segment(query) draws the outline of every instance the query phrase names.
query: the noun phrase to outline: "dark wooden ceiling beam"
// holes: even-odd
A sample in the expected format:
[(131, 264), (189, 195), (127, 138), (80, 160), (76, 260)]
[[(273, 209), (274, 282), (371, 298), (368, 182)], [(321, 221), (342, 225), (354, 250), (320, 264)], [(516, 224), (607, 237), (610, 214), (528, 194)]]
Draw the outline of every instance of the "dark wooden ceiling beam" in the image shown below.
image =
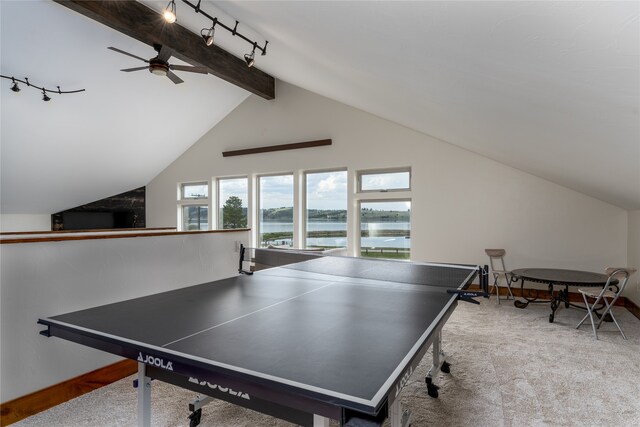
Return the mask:
[(160, 14), (135, 1), (127, 0), (106, 1), (78, 0), (52, 0), (64, 6), (133, 38), (149, 45), (158, 44), (168, 47), (174, 51), (173, 56), (188, 63), (206, 67), (210, 73), (224, 80), (266, 99), (275, 99), (275, 79), (268, 74), (254, 67), (248, 68), (244, 60), (238, 58), (216, 45), (206, 46), (200, 36), (176, 24), (167, 24)]

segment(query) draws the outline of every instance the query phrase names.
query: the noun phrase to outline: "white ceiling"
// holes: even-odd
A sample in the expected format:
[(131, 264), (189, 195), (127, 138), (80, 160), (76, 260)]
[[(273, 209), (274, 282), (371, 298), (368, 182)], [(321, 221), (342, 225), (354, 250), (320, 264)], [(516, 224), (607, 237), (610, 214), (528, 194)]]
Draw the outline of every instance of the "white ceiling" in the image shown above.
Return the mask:
[[(401, 124), (626, 209), (640, 209), (640, 2), (291, 2), (256, 1), (212, 2), (203, 0), (203, 9), (232, 26), (232, 16), (241, 22), (240, 29), (260, 43), (269, 39), (268, 54), (257, 58), (256, 66), (277, 78)], [(145, 57), (153, 56), (150, 48), (52, 2), (12, 2), (1, 0), (2, 30), (1, 74), (28, 76), (32, 81), (69, 89), (87, 87), (86, 94), (58, 96), (45, 105), (35, 91), (25, 89), (17, 95), (9, 91), (9, 81), (2, 81), (2, 213), (50, 213), (144, 185), (243, 100), (248, 94), (211, 76), (181, 73), (186, 83), (178, 86), (143, 71), (129, 75), (117, 70), (138, 65), (134, 60), (105, 49), (112, 45)], [(197, 32), (209, 23), (178, 0), (178, 23)], [(215, 42), (238, 56), (248, 52), (250, 46), (218, 29)], [(159, 11), (167, 2), (143, 1)]]

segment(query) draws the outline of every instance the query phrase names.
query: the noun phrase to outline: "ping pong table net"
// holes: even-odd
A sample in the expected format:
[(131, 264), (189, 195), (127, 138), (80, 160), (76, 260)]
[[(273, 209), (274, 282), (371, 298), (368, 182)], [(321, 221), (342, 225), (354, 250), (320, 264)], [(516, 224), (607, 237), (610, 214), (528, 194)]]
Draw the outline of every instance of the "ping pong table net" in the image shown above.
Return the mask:
[(440, 264), (419, 263), (403, 261), (360, 258), (327, 254), (319, 250), (308, 250), (241, 247), (239, 269), (242, 273), (249, 274), (263, 270), (277, 268), (300, 271), (317, 274), (381, 281), (389, 283), (436, 286), (455, 289), (461, 287), (466, 288), (478, 272), (478, 267), (470, 265)]

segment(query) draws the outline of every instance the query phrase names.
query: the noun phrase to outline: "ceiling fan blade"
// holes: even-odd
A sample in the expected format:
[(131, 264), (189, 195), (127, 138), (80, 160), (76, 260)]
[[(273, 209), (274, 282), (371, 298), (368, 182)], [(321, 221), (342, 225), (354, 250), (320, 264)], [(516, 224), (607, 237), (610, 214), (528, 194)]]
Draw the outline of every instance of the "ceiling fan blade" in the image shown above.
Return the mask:
[(158, 54), (157, 58), (162, 61), (168, 61), (171, 56), (173, 51), (171, 49), (164, 46), (160, 46), (160, 49), (158, 50)]
[(143, 70), (147, 69), (150, 67), (144, 66), (143, 67), (139, 67), (124, 69), (122, 69), (119, 71), (128, 72)]
[(108, 47), (108, 49), (112, 50), (125, 55), (138, 59), (146, 63), (150, 62), (149, 61), (140, 57), (124, 51), (114, 47)]
[(188, 66), (178, 65), (169, 65), (170, 70), (175, 70), (187, 72), (193, 72), (197, 73), (206, 74), (208, 73), (208, 69), (205, 67)]
[(167, 72), (167, 76), (173, 83), (178, 84), (183, 83), (183, 80), (181, 79), (175, 74), (171, 71), (170, 70)]

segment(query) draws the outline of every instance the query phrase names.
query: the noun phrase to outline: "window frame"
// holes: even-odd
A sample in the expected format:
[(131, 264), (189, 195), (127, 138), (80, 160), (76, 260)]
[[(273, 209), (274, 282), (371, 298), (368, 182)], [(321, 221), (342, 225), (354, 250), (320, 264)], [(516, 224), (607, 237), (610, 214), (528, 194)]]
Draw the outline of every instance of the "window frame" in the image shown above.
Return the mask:
[(345, 238), (347, 242), (346, 248), (348, 247), (349, 231), (349, 217), (350, 213), (349, 204), (349, 173), (348, 168), (344, 167), (340, 168), (333, 168), (302, 171), (302, 181), (301, 190), (302, 194), (301, 201), (301, 206), (298, 210), (301, 216), (300, 220), (302, 224), (301, 229), (302, 236), (301, 237), (302, 241), (299, 246), (303, 248), (307, 248), (308, 215), (308, 188), (307, 184), (308, 184), (307, 176), (310, 174), (317, 174), (337, 172), (344, 172), (346, 175), (346, 181), (347, 187), (346, 191), (345, 208), (347, 212), (346, 230), (346, 234)]
[[(208, 226), (207, 230), (212, 230), (212, 212), (211, 199), (213, 187), (211, 181), (203, 180), (195, 180), (193, 181), (178, 182), (176, 190), (177, 194), (177, 228), (181, 231), (190, 231), (184, 229), (183, 207), (194, 206), (207, 207), (208, 212), (207, 219)], [(194, 185), (207, 185), (207, 197), (189, 198), (184, 198), (184, 187)]]
[[(210, 198), (211, 191), (211, 187), (209, 181), (197, 181), (193, 182), (186, 182), (180, 183), (179, 188), (179, 200), (183, 201), (202, 200), (206, 200)], [(192, 186), (197, 186), (202, 185), (207, 187), (207, 194), (203, 197), (185, 197), (185, 187)]]
[[(362, 238), (361, 234), (362, 230), (362, 220), (361, 216), (363, 203), (390, 203), (407, 202), (411, 203), (409, 225), (409, 237), (411, 235), (413, 220), (412, 222), (413, 204), (412, 197), (400, 197), (396, 198), (365, 198), (357, 200), (357, 210), (356, 214), (357, 222), (357, 226), (355, 232), (355, 251), (356, 257), (361, 257), (362, 247)], [(411, 261), (412, 249), (410, 245), (409, 250), (409, 258), (405, 261)], [(380, 258), (383, 259), (394, 259), (392, 258)]]
[(280, 172), (260, 174), (255, 175), (255, 226), (256, 232), (255, 236), (256, 240), (256, 247), (262, 247), (261, 230), (261, 225), (262, 219), (260, 215), (261, 205), (261, 178), (275, 177), (280, 176), (291, 176), (292, 180), (292, 196), (293, 210), (292, 227), (293, 225), (291, 247), (293, 248), (297, 247), (298, 239), (296, 233), (297, 218), (296, 199), (297, 201), (296, 192), (296, 181), (300, 174), (293, 171), (287, 172)]
[[(187, 204), (180, 204), (179, 207), (180, 229), (183, 231), (204, 231), (211, 230), (211, 217), (210, 208), (209, 204), (195, 203), (189, 203)], [(203, 229), (199, 228), (196, 230), (191, 230), (185, 229), (184, 224), (184, 209), (187, 208), (193, 208), (191, 207), (207, 208), (207, 228)], [(198, 199), (201, 200), (203, 199)]]
[(245, 179), (247, 184), (247, 195), (246, 193), (247, 201), (246, 199), (247, 207), (247, 228), (250, 228), (251, 196), (251, 184), (249, 175), (238, 175), (234, 176), (216, 177), (215, 180), (216, 184), (215, 211), (215, 216), (216, 228), (214, 229), (220, 230), (224, 230), (222, 222), (221, 224), (222, 216), (220, 212), (222, 207), (220, 204), (221, 200), (220, 199), (221, 192), (220, 187), (220, 181), (228, 180), (232, 180)]
[[(412, 183), (412, 174), (411, 167), (396, 167), (392, 168), (374, 169), (358, 170), (356, 173), (356, 192), (362, 194), (373, 193), (404, 192), (411, 191)], [(400, 188), (376, 189), (366, 190), (362, 189), (362, 177), (366, 175), (380, 175), (396, 173), (400, 173), (403, 172), (408, 172), (409, 176), (409, 186)]]

